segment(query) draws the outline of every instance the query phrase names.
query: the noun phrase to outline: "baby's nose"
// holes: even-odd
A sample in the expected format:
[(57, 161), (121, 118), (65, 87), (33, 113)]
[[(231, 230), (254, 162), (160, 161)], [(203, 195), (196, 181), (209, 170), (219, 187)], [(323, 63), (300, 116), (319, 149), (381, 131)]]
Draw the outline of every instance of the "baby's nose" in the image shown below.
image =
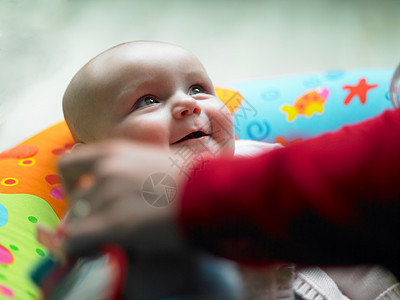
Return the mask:
[(201, 108), (199, 105), (198, 101), (197, 101), (190, 96), (189, 95), (185, 95), (180, 97), (179, 96), (175, 98), (173, 104), (172, 109), (172, 113), (175, 118), (178, 119), (195, 114), (200, 114), (201, 112)]

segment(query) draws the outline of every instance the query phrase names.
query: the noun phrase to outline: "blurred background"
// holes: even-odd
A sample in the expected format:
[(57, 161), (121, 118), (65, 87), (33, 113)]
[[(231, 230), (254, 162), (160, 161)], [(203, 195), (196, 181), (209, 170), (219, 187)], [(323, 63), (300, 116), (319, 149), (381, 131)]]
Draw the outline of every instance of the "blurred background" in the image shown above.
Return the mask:
[(376, 68), (394, 68), (400, 61), (400, 0), (394, 0), (214, 0), (151, 0), (147, 1), (125, 0), (0, 0), (0, 150), (6, 149), (62, 119), (61, 99), (65, 89), (72, 77), (84, 63), (102, 51), (122, 42), (141, 39), (166, 41), (181, 45), (195, 53), (204, 64), (215, 84), (223, 84), (238, 80), (341, 69)]

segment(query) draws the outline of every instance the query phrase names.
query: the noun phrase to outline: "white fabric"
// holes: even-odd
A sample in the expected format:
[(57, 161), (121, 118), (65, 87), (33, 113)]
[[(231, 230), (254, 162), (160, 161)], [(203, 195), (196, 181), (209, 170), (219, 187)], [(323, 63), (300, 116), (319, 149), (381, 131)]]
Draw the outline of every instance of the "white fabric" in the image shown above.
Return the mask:
[(284, 147), (281, 144), (277, 143), (267, 143), (258, 141), (250, 140), (236, 140), (235, 145), (235, 156), (238, 157), (253, 157), (261, 153), (270, 151)]
[(395, 300), (400, 299), (400, 283), (396, 283), (385, 291), (380, 294), (376, 299), (377, 300)]
[(297, 270), (295, 276), (293, 287), (296, 293), (306, 300), (351, 300), (343, 295), (335, 283), (322, 269), (316, 267), (314, 268), (305, 268), (301, 270)]
[(326, 268), (324, 270), (317, 267), (300, 269), (296, 271), (295, 278), (293, 285), (294, 291), (305, 300), (396, 300), (400, 300), (400, 284), (392, 274), (387, 270), (379, 266), (371, 266), (361, 265), (363, 266)]

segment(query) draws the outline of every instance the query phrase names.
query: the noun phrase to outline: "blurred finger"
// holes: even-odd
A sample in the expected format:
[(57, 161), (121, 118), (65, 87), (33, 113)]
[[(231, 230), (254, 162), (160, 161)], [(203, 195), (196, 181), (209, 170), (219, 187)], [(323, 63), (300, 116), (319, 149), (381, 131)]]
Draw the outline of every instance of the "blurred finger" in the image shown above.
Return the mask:
[(95, 202), (98, 198), (98, 196), (102, 191), (94, 181), (90, 186), (86, 187), (80, 186), (71, 191), (69, 195), (68, 194), (68, 199), (70, 203), (70, 207), (68, 212), (64, 218), (64, 223), (73, 220), (83, 218), (89, 215), (97, 205)]
[(133, 183), (125, 178), (115, 177), (99, 178), (93, 185), (88, 188), (75, 190), (70, 196), (70, 202), (72, 203), (70, 213), (70, 219), (73, 219), (85, 217), (91, 213), (96, 213), (100, 211), (109, 209), (109, 207), (117, 206), (119, 202), (124, 201), (128, 197), (133, 197), (140, 193), (140, 190), (135, 183)]
[[(104, 154), (97, 151), (86, 150), (81, 152), (73, 154), (68, 155), (64, 157), (60, 160), (59, 166), (59, 170), (62, 177), (65, 189), (67, 193), (71, 193), (78, 185), (84, 182), (79, 182), (84, 174), (91, 176), (97, 163), (104, 155)], [(87, 182), (88, 177), (85, 179)]]
[(71, 206), (69, 214), (69, 218), (71, 219), (75, 219), (87, 217), (91, 212), (92, 211), (92, 207), (89, 201), (83, 198), (80, 198)]

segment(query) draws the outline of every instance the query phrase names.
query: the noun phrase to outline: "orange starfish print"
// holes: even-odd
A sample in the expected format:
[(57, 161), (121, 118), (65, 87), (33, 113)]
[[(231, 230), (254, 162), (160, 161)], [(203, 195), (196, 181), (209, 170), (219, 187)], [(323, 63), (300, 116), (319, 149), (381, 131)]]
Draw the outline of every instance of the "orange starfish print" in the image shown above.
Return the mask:
[(290, 141), (286, 140), (284, 137), (280, 136), (278, 136), (277, 138), (276, 136), (275, 142), (280, 144), (285, 147), (290, 145), (295, 144), (302, 141), (304, 139), (298, 138), (297, 139)]
[(348, 86), (350, 85), (343, 86), (343, 90), (344, 89), (350, 90), (348, 95), (345, 99), (343, 104), (348, 105), (350, 102), (357, 94), (362, 105), (366, 103), (366, 95), (369, 90), (377, 87), (378, 85), (379, 84), (368, 85), (365, 78), (361, 78), (356, 86)]

